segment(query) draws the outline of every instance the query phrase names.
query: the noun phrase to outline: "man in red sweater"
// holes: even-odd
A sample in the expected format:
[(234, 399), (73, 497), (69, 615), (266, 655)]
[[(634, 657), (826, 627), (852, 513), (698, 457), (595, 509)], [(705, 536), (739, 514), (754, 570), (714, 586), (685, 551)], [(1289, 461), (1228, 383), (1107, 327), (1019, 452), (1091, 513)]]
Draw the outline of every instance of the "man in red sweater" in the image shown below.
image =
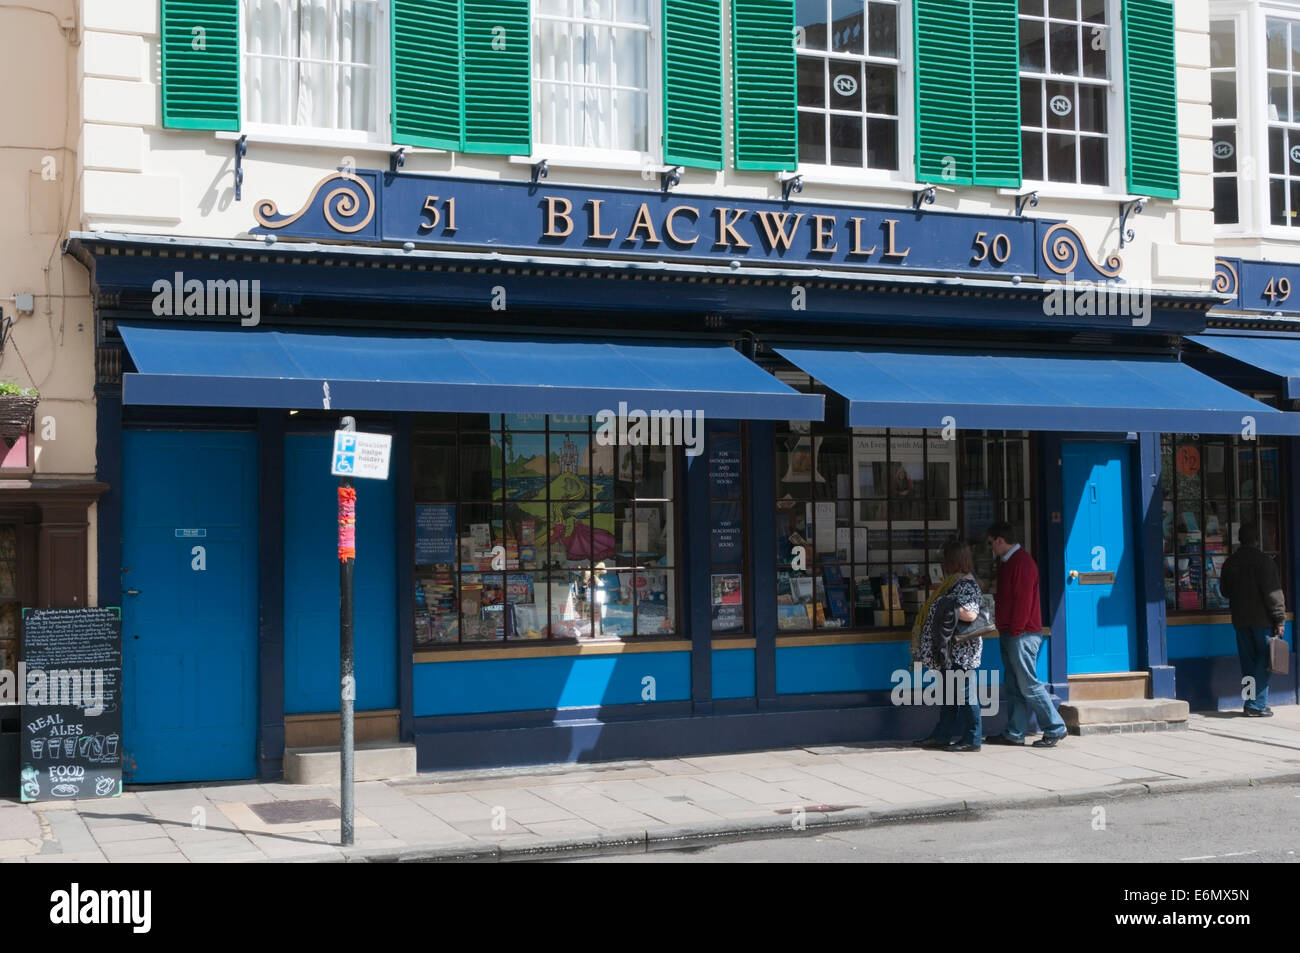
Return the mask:
[(1025, 745), (1029, 712), (1034, 714), (1043, 733), (1042, 737), (1033, 743), (1033, 747), (1055, 747), (1066, 734), (1066, 726), (1053, 705), (1044, 685), (1037, 677), (1037, 661), (1042, 642), (1042, 630), (1038, 570), (1032, 557), (1020, 546), (1015, 529), (1009, 522), (999, 522), (990, 527), (988, 534), (989, 543), (998, 560), (996, 583), (996, 619), (1006, 692), (1008, 719), (1002, 735), (985, 738), (990, 744)]

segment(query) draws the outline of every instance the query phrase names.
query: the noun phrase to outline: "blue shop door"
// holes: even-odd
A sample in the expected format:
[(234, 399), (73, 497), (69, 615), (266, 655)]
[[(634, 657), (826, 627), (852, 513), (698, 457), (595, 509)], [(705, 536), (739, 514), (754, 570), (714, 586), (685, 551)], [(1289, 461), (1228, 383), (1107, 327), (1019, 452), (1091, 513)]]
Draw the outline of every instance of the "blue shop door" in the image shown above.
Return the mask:
[(123, 499), (122, 582), (124, 692), (123, 747), (128, 780), (139, 783), (241, 779), (256, 776), (258, 603), (257, 451), (254, 434), (127, 430), (123, 435)]
[(1062, 452), (1064, 480), (1064, 514), (1067, 536), (1065, 553), (1066, 631), (1068, 674), (1132, 671), (1136, 664), (1137, 609), (1136, 568), (1140, 554), (1135, 543), (1131, 518), (1129, 445), (1120, 443), (1065, 443)]
[[(288, 435), (285, 448), (285, 713), (298, 714), (338, 711), (340, 702), (339, 565), (337, 554), (337, 478), (330, 474), (333, 435)], [(398, 708), (397, 661), (398, 650), (396, 509), (394, 479), (384, 481), (357, 479), (357, 558), (354, 574), (354, 647), (357, 711)]]

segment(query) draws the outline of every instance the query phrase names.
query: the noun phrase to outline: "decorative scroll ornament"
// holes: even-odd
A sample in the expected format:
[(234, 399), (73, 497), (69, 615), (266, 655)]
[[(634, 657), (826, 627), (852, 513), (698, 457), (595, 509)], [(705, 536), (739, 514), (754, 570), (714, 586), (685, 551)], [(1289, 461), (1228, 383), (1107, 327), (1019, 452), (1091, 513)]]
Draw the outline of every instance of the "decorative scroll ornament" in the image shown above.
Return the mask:
[(1049, 269), (1058, 275), (1067, 275), (1075, 270), (1081, 258), (1085, 259), (1097, 273), (1108, 278), (1118, 278), (1123, 270), (1123, 260), (1118, 254), (1112, 253), (1106, 260), (1105, 267), (1097, 263), (1089, 253), (1082, 237), (1078, 231), (1068, 224), (1060, 223), (1049, 229), (1044, 237), (1042, 249), (1043, 259)]
[(1223, 259), (1215, 259), (1215, 275), (1213, 285), (1213, 291), (1234, 298), (1239, 294), (1239, 275), (1231, 263)]
[[(346, 234), (358, 233), (369, 225), (375, 215), (376, 203), (373, 191), (363, 179), (350, 172), (338, 172), (328, 175), (316, 184), (304, 206), (291, 216), (276, 219), (280, 214), (277, 203), (270, 199), (259, 200), (254, 207), (254, 216), (260, 225), (269, 229), (281, 229), (296, 222), (315, 206), (317, 198), (326, 186), (335, 182), (344, 183), (326, 193), (322, 205), (322, 211), (326, 221), (335, 231)], [(355, 221), (364, 212), (364, 218)]]

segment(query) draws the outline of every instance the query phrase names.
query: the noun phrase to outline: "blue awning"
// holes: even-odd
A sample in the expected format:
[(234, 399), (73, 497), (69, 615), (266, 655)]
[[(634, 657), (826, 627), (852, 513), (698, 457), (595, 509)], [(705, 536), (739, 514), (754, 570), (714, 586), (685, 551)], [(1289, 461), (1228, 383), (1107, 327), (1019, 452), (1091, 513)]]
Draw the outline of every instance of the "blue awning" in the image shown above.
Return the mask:
[(823, 398), (793, 391), (726, 344), (578, 340), (553, 338), (471, 337), (390, 333), (356, 334), (123, 324), (117, 325), (137, 370), (123, 377), (123, 401), (130, 405), (393, 411), (594, 414), (626, 403), (628, 411), (700, 411), (713, 419), (823, 419)]
[(1286, 399), (1300, 398), (1300, 339), (1259, 336), (1224, 335), (1209, 333), (1188, 338), (1208, 349), (1283, 379)]
[(1144, 432), (1241, 433), (1253, 421), (1256, 434), (1300, 434), (1300, 414), (1286, 414), (1255, 401), (1175, 360), (1152, 357), (973, 353), (968, 351), (891, 349), (817, 349), (780, 347), (778, 353), (849, 401), (849, 426), (943, 428), (951, 422), (958, 429), (1001, 429), (1080, 432)]

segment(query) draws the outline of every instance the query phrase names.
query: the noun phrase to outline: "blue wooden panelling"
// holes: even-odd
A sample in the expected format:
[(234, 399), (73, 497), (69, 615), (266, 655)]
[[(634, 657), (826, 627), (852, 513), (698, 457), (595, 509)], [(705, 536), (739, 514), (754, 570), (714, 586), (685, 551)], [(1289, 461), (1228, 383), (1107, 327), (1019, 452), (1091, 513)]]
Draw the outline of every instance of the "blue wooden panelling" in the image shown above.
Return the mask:
[[(856, 692), (891, 689), (896, 683), (892, 676), (896, 670), (912, 670), (908, 642), (886, 643), (787, 647), (777, 649), (777, 691), (781, 694), (809, 694), (835, 692)], [(985, 639), (981, 665), (981, 670), (998, 671), (1001, 685), (1001, 664), (998, 639)], [(1052, 640), (1046, 639), (1038, 658), (1038, 677), (1046, 682), (1049, 676), (1049, 654)]]
[[(290, 435), (285, 438), (285, 586), (284, 593), (285, 711), (289, 714), (337, 711), (339, 704), (339, 572), (337, 554), (337, 480), (329, 472), (332, 435)], [(357, 557), (355, 573), (354, 647), (356, 670), (356, 708), (363, 711), (398, 708), (397, 555), (394, 480), (357, 480)]]
[(690, 651), (589, 656), (481, 660), (416, 664), (414, 668), (414, 716), (422, 716), (590, 707), (642, 703), (646, 677), (654, 678), (654, 701), (661, 702), (689, 700), (690, 696)]
[[(1168, 655), (1170, 659), (1207, 658), (1230, 656), (1235, 660), (1237, 656), (1236, 634), (1232, 625), (1228, 623), (1169, 626), (1167, 631)], [(1286, 637), (1294, 647), (1293, 624), (1288, 622)]]
[(751, 649), (735, 649), (712, 651), (712, 695), (714, 699), (733, 698), (752, 698), (755, 694), (755, 652)]

